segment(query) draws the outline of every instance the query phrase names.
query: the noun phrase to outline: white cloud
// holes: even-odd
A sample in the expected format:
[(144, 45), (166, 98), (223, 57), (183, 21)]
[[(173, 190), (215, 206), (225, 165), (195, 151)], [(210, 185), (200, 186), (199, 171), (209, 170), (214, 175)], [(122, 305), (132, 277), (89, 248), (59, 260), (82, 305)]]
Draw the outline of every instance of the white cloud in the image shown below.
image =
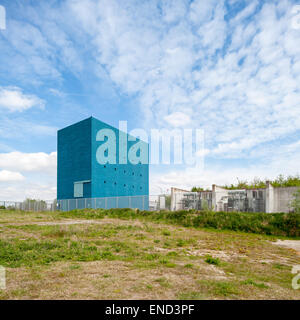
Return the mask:
[(41, 152), (37, 153), (24, 153), (16, 151), (15, 152), (5, 153), (0, 153), (0, 168), (4, 169), (20, 171), (21, 172), (32, 172), (47, 173), (51, 173), (56, 174), (56, 169), (57, 153), (53, 152), (49, 154)]
[[(289, 159), (299, 160), (300, 151), (297, 143), (284, 153), (277, 150), (284, 149), (284, 140), (295, 138), (300, 132), (300, 86), (300, 32), (291, 27), (291, 12), (294, 2), (289, 0), (266, 2), (253, 1), (231, 19), (222, 0), (164, 1), (162, 6), (158, 1), (141, 1), (133, 0), (126, 2), (111, 0), (67, 0), (62, 14), (54, 9), (49, 12), (49, 20), (45, 15), (31, 14), (36, 27), (14, 21), (7, 41), (19, 53), (23, 48), (29, 64), (14, 63), (20, 74), (35, 73), (42, 77), (59, 78), (63, 69), (68, 68), (80, 72), (83, 64), (79, 57), (80, 49), (75, 50), (73, 41), (88, 44), (83, 48), (92, 51), (96, 70), (103, 69), (123, 95), (136, 98), (136, 105), (140, 107), (144, 127), (164, 127), (166, 122), (171, 126), (189, 125), (196, 128), (200, 127), (205, 130), (206, 154), (221, 162), (226, 158), (233, 158), (256, 161), (256, 166), (249, 169), (246, 162), (243, 174), (263, 175), (269, 165), (273, 165), (271, 174), (282, 172), (287, 167), (283, 162)], [(60, 27), (67, 25), (75, 36), (72, 40)], [(188, 181), (190, 175), (178, 175), (179, 182)], [(217, 177), (221, 177), (218, 170), (208, 169)], [(59, 67), (52, 62), (54, 56), (59, 58)], [(237, 173), (228, 168), (228, 177)], [(13, 109), (23, 110), (17, 102)], [(297, 170), (296, 166), (289, 162), (291, 170)], [(1, 65), (11, 67), (6, 59)], [(230, 1), (229, 5), (234, 5), (238, 1)], [(18, 32), (26, 26), (26, 32)], [(1, 135), (7, 131), (0, 128)], [(40, 130), (51, 130), (42, 126)], [(202, 178), (194, 174), (195, 179)], [(52, 94), (60, 94), (54, 90)]]
[(19, 141), (30, 136), (36, 137), (49, 136), (56, 136), (57, 131), (58, 129), (56, 127), (47, 125), (40, 123), (33, 122), (25, 118), (14, 116), (13, 118), (9, 118), (5, 116), (3, 116), (0, 122), (0, 136), (3, 138), (12, 138)]
[(9, 186), (8, 183), (1, 183), (0, 181), (1, 187), (0, 201), (16, 201), (16, 202), (25, 200), (27, 198), (35, 199), (50, 200), (54, 200), (56, 197), (56, 187), (51, 183), (43, 183), (29, 182), (11, 183)]
[(48, 200), (52, 200), (56, 198), (56, 181), (57, 155), (55, 151), (49, 154), (40, 152), (41, 153), (24, 153), (15, 151), (17, 152), (4, 153), (0, 153), (0, 200), (22, 201), (26, 198), (31, 198)]
[(23, 181), (25, 178), (22, 174), (18, 172), (14, 172), (6, 170), (1, 170), (0, 173), (0, 182), (10, 182)]
[[(180, 113), (190, 118), (190, 127), (203, 128), (205, 132), (205, 153), (219, 161), (229, 158), (244, 159), (244, 169), (233, 170), (229, 167), (224, 175), (209, 167), (206, 172), (212, 172), (204, 179), (218, 183), (230, 178), (229, 184), (235, 174), (241, 178), (260, 176), (264, 178), (265, 173), (273, 176), (286, 170), (284, 154), (275, 151), (284, 145), (284, 140), (292, 138), (300, 131), (300, 92), (298, 86), (300, 79), (300, 48), (299, 44), (300, 32), (291, 28), (291, 9), (294, 3), (288, 0), (262, 3), (254, 1), (228, 21), (228, 13), (223, 1), (204, 1), (196, 0), (184, 7), (182, 14), (178, 13), (176, 2), (173, 6), (165, 5), (162, 20), (155, 5), (149, 6), (132, 1), (126, 8), (117, 1), (88, 1), (84, 3), (77, 0), (73, 0), (70, 6), (76, 9), (77, 19), (84, 24), (85, 31), (91, 35), (95, 46), (98, 50), (98, 63), (104, 66), (113, 81), (127, 94), (137, 96), (145, 126), (164, 126), (166, 122), (173, 126), (180, 126), (184, 120)], [(178, 175), (174, 171), (174, 178), (180, 184), (186, 181), (201, 181), (201, 175), (187, 172)], [(291, 159), (298, 159), (300, 152), (297, 148), (292, 155), (287, 155)], [(247, 162), (249, 158), (257, 164), (251, 168)], [(296, 166), (290, 162), (290, 172), (298, 170)]]
[(160, 20), (156, 5), (146, 5), (132, 1), (126, 8), (116, 1), (91, 1), (83, 2), (72, 0), (70, 6), (78, 20), (83, 24), (84, 30), (92, 36), (93, 44), (98, 50), (98, 61), (107, 71), (111, 78), (125, 93), (136, 95), (145, 121), (144, 126), (164, 126), (166, 121), (172, 126), (180, 125), (179, 117), (175, 117), (181, 112), (191, 118), (189, 126), (204, 128), (206, 135), (206, 144), (208, 149), (212, 150), (211, 156), (224, 157), (246, 157), (245, 150), (251, 150), (264, 143), (270, 143), (274, 140), (287, 137), (300, 129), (300, 109), (298, 105), (300, 98), (298, 84), (300, 79), (299, 66), (299, 33), (291, 29), (290, 20), (291, 1), (284, 1), (284, 5), (280, 3), (265, 3), (255, 15), (248, 19), (258, 8), (258, 1), (253, 2), (247, 6), (231, 20), (225, 21), (227, 12), (223, 1), (194, 1), (190, 4), (182, 1), (182, 14), (178, 13), (179, 5), (175, 1), (172, 6), (168, 3), (164, 6), (163, 13), (164, 20)]
[(10, 112), (20, 112), (24, 111), (33, 107), (44, 108), (45, 104), (45, 102), (39, 98), (34, 95), (32, 95), (24, 94), (20, 88), (16, 87), (0, 87), (0, 108), (8, 110)]
[(190, 116), (181, 112), (176, 112), (164, 117), (165, 121), (170, 125), (174, 127), (181, 127), (187, 125), (191, 122)]

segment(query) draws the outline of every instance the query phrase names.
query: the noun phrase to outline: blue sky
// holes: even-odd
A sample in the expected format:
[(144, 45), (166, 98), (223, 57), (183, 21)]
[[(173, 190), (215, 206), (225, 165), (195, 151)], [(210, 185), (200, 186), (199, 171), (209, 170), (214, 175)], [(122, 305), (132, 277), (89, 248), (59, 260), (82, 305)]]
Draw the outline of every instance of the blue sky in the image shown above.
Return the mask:
[(204, 0), (126, 1), (119, 0), (9, 1), (0, 0), (0, 4), (6, 8), (6, 29), (0, 31), (0, 199), (21, 199), (25, 197), (56, 198), (56, 130), (92, 115), (116, 127), (119, 120), (127, 120), (129, 129), (137, 128), (202, 128), (205, 133), (205, 170), (200, 172), (196, 167), (152, 166), (151, 171), (150, 191), (156, 193), (174, 186), (188, 188), (194, 185), (208, 186), (214, 183), (220, 184), (236, 182), (236, 179), (272, 178), (280, 174), (295, 174), (299, 172), (300, 154), (300, 31), (291, 23), (297, 14), (295, 8), (300, 2), (291, 0), (269, 1)]

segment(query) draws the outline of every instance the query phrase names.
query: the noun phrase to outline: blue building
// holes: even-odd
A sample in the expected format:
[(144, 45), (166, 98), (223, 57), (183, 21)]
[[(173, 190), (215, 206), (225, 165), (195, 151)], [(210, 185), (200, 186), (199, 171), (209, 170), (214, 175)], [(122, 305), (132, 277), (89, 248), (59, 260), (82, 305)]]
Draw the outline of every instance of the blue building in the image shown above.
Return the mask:
[(57, 186), (57, 200), (63, 210), (69, 210), (77, 208), (101, 208), (128, 207), (148, 210), (149, 184), (149, 144), (92, 117), (91, 117), (62, 129), (58, 131)]

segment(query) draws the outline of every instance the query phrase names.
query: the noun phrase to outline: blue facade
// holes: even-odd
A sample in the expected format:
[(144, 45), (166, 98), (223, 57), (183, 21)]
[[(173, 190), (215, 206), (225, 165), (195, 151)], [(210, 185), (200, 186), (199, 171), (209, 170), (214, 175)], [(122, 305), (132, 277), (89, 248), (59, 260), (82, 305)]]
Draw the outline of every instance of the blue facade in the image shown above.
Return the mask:
[[(136, 141), (128, 141), (128, 135), (111, 126), (91, 117), (58, 131), (58, 154), (57, 189), (57, 200), (70, 199), (120, 197), (125, 197), (118, 199), (118, 207), (130, 207), (140, 208), (142, 205), (138, 203), (133, 203), (135, 200), (128, 201), (127, 196), (148, 196), (149, 194), (149, 168), (148, 153), (149, 149), (148, 144), (137, 139)], [(99, 139), (99, 132), (103, 132), (103, 129), (109, 129), (114, 133), (116, 142), (114, 155), (117, 163), (99, 163), (99, 147), (107, 142), (109, 137), (104, 134), (103, 139)], [(147, 150), (147, 162), (143, 162), (136, 164), (132, 164), (127, 157), (127, 163), (123, 164), (125, 157), (119, 162), (120, 154), (120, 143), (124, 150), (128, 152), (139, 141)], [(106, 199), (112, 203), (108, 206), (114, 208), (113, 199)], [(147, 209), (148, 204), (144, 203), (143, 208)], [(125, 153), (121, 151), (122, 156)], [(138, 202), (138, 197), (136, 197), (136, 201)], [(97, 207), (101, 207), (100, 203)]]

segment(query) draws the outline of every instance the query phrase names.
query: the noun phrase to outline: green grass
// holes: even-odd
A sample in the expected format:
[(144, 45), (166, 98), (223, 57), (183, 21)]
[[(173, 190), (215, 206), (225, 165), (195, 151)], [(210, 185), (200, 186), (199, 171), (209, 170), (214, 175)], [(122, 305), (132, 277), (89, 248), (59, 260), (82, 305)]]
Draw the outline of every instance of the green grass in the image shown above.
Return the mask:
[[(124, 299), (137, 297), (156, 299), (233, 299), (264, 298), (268, 299), (297, 298), (297, 292), (291, 288), (291, 267), (298, 263), (298, 257), (290, 250), (276, 246), (271, 243), (277, 237), (237, 231), (208, 228), (200, 230), (193, 225), (188, 227), (180, 226), (181, 220), (164, 220), (168, 212), (149, 213), (126, 209), (113, 211), (89, 210), (56, 213), (5, 213), (0, 216), (1, 231), (0, 244), (0, 265), (6, 266), (9, 283), (14, 284), (7, 294), (0, 291), (0, 298), (50, 298), (62, 293), (65, 287), (69, 299), (73, 292), (77, 293), (76, 298), (83, 298), (93, 292), (93, 297)], [(39, 222), (58, 222), (67, 218), (71, 220), (75, 212), (76, 224), (36, 225), (37, 217), (42, 217), (44, 221), (39, 218)], [(110, 217), (99, 223), (86, 223), (78, 224), (78, 220), (86, 220), (90, 214), (93, 220), (98, 218)], [(187, 216), (190, 220), (197, 218), (198, 212), (188, 212)], [(12, 291), (23, 286), (27, 291)], [(86, 282), (91, 286), (91, 290), (86, 291), (85, 286)], [(212, 269), (207, 264), (218, 266)], [(50, 294), (43, 296), (45, 289)]]
[(223, 298), (233, 298), (238, 295), (239, 295), (240, 291), (237, 284), (233, 282), (226, 281), (208, 280), (200, 280), (199, 279), (198, 284), (202, 290), (207, 290), (211, 295), (216, 296)]
[(206, 263), (219, 266), (220, 264), (220, 259), (218, 258), (213, 258), (212, 256), (208, 255), (207, 255), (205, 259), (205, 261)]
[(263, 283), (258, 283), (251, 279), (248, 279), (244, 281), (240, 284), (253, 286), (264, 289), (268, 289), (270, 287), (268, 286)]
[(9, 267), (32, 266), (36, 264), (47, 264), (58, 261), (85, 261), (108, 260), (113, 260), (114, 257), (113, 253), (107, 250), (101, 250), (95, 246), (89, 243), (66, 240), (53, 240), (55, 241), (44, 240), (38, 241), (33, 239), (23, 240), (16, 239), (12, 240), (0, 240), (0, 265)]
[[(107, 210), (101, 209), (84, 209), (82, 210), (76, 210), (68, 212), (60, 212), (59, 215), (66, 218), (73, 218), (75, 217), (89, 219), (102, 219), (105, 217), (125, 219), (140, 219), (147, 221), (161, 222), (174, 224), (186, 227), (211, 228), (221, 230), (227, 230), (238, 231), (268, 235), (284, 236), (291, 237), (300, 237), (300, 214), (292, 213), (257, 213), (235, 212), (223, 212), (201, 211), (194, 211), (196, 210), (169, 212), (171, 211), (164, 211), (154, 212), (129, 209), (111, 209)], [(164, 235), (168, 236), (170, 232), (166, 230)]]
[(177, 296), (179, 300), (204, 300), (205, 298), (205, 297), (201, 292), (197, 292), (194, 291), (190, 292), (179, 293)]
[(165, 288), (171, 288), (172, 286), (169, 280), (168, 281), (165, 277), (162, 277), (155, 279), (155, 282), (161, 284), (159, 285)]
[(185, 263), (184, 268), (191, 269), (194, 267), (193, 264), (186, 264)]

